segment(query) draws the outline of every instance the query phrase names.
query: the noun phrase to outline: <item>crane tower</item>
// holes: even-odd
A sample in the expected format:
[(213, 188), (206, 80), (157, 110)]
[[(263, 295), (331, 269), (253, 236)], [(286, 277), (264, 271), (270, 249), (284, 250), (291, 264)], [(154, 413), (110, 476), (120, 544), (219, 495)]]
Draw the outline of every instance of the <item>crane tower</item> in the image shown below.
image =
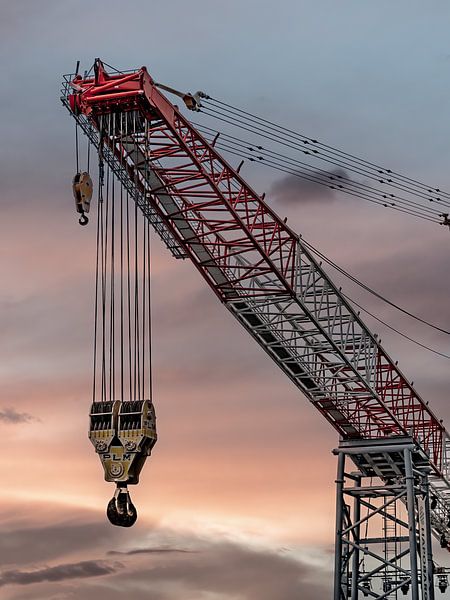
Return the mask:
[[(64, 77), (62, 101), (97, 153), (99, 168), (99, 210), (96, 300), (102, 307), (103, 316), (96, 325), (96, 336), (103, 336), (100, 351), (101, 375), (94, 385), (90, 437), (103, 464), (106, 480), (117, 483), (117, 491), (107, 510), (113, 524), (132, 526), (137, 516), (128, 494), (127, 484), (137, 483), (142, 465), (156, 442), (155, 416), (145, 361), (150, 353), (150, 301), (148, 264), (149, 228), (153, 228), (176, 259), (189, 258), (216, 296), (339, 434), (337, 455), (334, 600), (409, 597), (413, 600), (434, 599), (436, 583), (442, 592), (447, 588), (446, 570), (436, 566), (432, 556), (432, 537), (445, 549), (450, 543), (449, 435), (442, 422), (429, 407), (294, 231), (218, 152), (165, 95), (152, 78), (145, 67), (127, 72), (108, 71), (98, 58), (91, 74), (72, 74)], [(118, 239), (107, 229), (117, 221), (119, 194), (131, 200), (140, 220), (135, 222), (135, 260), (130, 261), (128, 248), (128, 281), (119, 303), (128, 310), (128, 330), (134, 324), (133, 344), (128, 345), (128, 358), (114, 356), (116, 302), (113, 295), (118, 285), (123, 293), (122, 271), (114, 271), (113, 255)], [(77, 164), (74, 192), (82, 225), (86, 223), (93, 186), (88, 172), (81, 172)], [(187, 94), (182, 96), (187, 109), (197, 110), (201, 98)], [(130, 288), (130, 273), (143, 269), (139, 290)], [(115, 364), (122, 367), (120, 385), (114, 386)], [(123, 383), (124, 367), (134, 374)], [(125, 252), (120, 247), (121, 270)], [(120, 228), (121, 244), (125, 225)]]

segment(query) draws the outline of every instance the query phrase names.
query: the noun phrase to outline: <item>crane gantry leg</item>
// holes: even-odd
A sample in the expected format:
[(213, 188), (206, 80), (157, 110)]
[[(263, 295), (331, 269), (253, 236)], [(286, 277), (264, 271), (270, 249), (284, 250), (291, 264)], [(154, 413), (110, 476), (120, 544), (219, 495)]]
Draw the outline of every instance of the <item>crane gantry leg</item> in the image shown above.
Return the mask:
[(336, 518), (334, 600), (357, 600), (362, 597), (381, 599), (407, 597), (413, 600), (434, 600), (432, 548), (431, 544), (430, 499), (428, 480), (429, 466), (426, 455), (419, 451), (412, 439), (403, 437), (372, 440), (343, 441), (334, 452), (338, 457)]

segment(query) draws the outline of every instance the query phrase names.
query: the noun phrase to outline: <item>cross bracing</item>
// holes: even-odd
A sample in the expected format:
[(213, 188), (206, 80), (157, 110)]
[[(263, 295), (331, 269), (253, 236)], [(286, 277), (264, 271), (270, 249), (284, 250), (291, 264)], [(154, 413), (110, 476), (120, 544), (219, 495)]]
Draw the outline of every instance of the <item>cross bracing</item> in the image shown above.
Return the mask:
[[(315, 259), (297, 234), (292, 231), (175, 107), (162, 95), (145, 69), (124, 75), (107, 76), (98, 65), (95, 77), (76, 81), (73, 95), (67, 87), (64, 101), (121, 182), (129, 188), (139, 206), (176, 257), (189, 257), (222, 302), (345, 439), (370, 439), (410, 435), (428, 457), (434, 473), (431, 484), (437, 499), (437, 507), (431, 517), (436, 534), (449, 536), (448, 461), (450, 449), (446, 430)], [(67, 95), (75, 97), (75, 110), (68, 104)]]

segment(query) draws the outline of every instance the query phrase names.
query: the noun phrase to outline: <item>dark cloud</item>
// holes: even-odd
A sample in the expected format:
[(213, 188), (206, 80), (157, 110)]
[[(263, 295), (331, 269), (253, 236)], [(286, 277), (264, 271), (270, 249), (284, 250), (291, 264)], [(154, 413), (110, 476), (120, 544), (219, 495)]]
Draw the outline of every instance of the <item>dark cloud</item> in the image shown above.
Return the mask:
[(4, 586), (10, 584), (27, 585), (44, 582), (57, 582), (69, 579), (83, 579), (105, 575), (109, 575), (116, 572), (124, 566), (120, 562), (108, 563), (104, 561), (88, 560), (75, 563), (62, 564), (52, 567), (47, 567), (31, 571), (15, 570), (4, 571), (0, 576), (0, 586)]
[(202, 553), (182, 553), (162, 554), (154, 553), (147, 561), (143, 555), (130, 555), (125, 569), (109, 573), (108, 583), (96, 582), (95, 586), (81, 579), (77, 583), (77, 593), (85, 600), (96, 600), (107, 596), (111, 600), (118, 600), (124, 596), (131, 596), (136, 600), (180, 600), (215, 597), (226, 599), (237, 598), (244, 600), (294, 600), (298, 598), (305, 600), (327, 600), (331, 592), (331, 575), (307, 564), (289, 554), (263, 549), (257, 549), (233, 542), (197, 540), (194, 538), (190, 540), (201, 544)]
[(314, 182), (309, 179), (303, 178), (301, 173), (288, 175), (274, 182), (271, 188), (270, 193), (271, 197), (278, 203), (283, 204), (292, 204), (305, 202), (330, 201), (334, 199), (334, 189), (331, 187), (337, 187), (343, 181), (351, 180), (345, 170), (337, 168), (329, 171), (318, 171), (312, 172), (307, 176), (313, 178), (318, 178), (324, 185)]
[[(285, 548), (254, 547), (242, 542), (232, 541), (220, 535), (210, 536), (156, 526), (133, 530), (123, 537), (124, 531), (86, 521), (86, 515), (79, 513), (76, 518), (77, 523), (26, 529), (5, 531), (0, 539), (4, 546), (0, 555), (0, 561), (13, 563), (7, 556), (9, 549), (16, 564), (0, 573), (0, 586), (12, 585), (25, 586), (27, 591), (15, 593), (14, 598), (29, 600), (79, 598), (94, 600), (105, 597), (114, 600), (130, 596), (137, 600), (180, 600), (205, 598), (215, 596), (226, 599), (237, 598), (244, 600), (293, 600), (300, 597), (304, 600), (324, 600), (329, 597), (331, 577), (329, 572), (310, 565)], [(61, 559), (71, 554), (84, 556), (94, 550), (100, 559), (86, 559), (81, 561)], [(36, 564), (38, 560), (52, 560), (61, 563), (52, 566)], [(107, 583), (100, 580), (91, 583), (91, 578), (107, 575)], [(122, 550), (123, 544), (135, 543), (133, 548)], [(147, 546), (138, 547), (146, 540)], [(10, 539), (9, 546), (3, 539)]]
[(266, 548), (252, 548), (240, 543), (220, 540), (204, 540), (191, 538), (190, 543), (197, 543), (202, 550), (201, 554), (174, 554), (171, 558), (153, 557), (147, 566), (141, 562), (130, 574), (121, 572), (121, 580), (129, 591), (145, 588), (150, 597), (165, 600), (181, 600), (185, 598), (200, 598), (212, 596), (223, 598), (241, 598), (245, 600), (293, 600), (298, 597), (304, 600), (325, 600), (330, 594), (327, 576), (324, 572), (307, 564), (288, 553), (273, 551)]
[[(37, 526), (28, 526), (22, 522), (23, 518), (13, 517), (9, 523), (8, 514), (1, 513), (0, 518), (3, 524), (0, 539), (0, 564), (5, 565), (22, 565), (31, 564), (39, 561), (60, 560), (64, 557), (75, 552), (96, 549), (112, 543), (117, 539), (121, 532), (106, 523), (102, 514), (100, 523), (93, 520), (86, 520), (87, 515), (77, 512), (71, 521), (44, 524)], [(51, 511), (53, 511), (53, 519), (58, 520), (60, 516), (56, 508), (52, 506), (46, 507), (50, 514), (39, 504), (33, 504), (31, 510), (32, 514), (40, 515), (40, 520), (51, 519)]]
[(381, 263), (376, 257), (363, 257), (358, 267), (359, 272), (358, 276), (381, 293), (410, 311), (414, 312), (423, 318), (430, 320), (438, 321), (443, 327), (448, 328), (450, 324), (447, 299), (450, 292), (450, 279), (446, 276), (448, 272), (447, 254), (448, 250), (448, 239), (440, 238), (431, 245), (426, 245), (414, 247), (397, 245), (391, 257)]
[(12, 408), (7, 407), (7, 408), (0, 409), (0, 421), (11, 424), (27, 423), (33, 421), (38, 420), (30, 414), (23, 412), (19, 412)]
[(127, 551), (110, 551), (106, 554), (111, 555), (120, 555), (131, 556), (135, 555), (146, 554), (185, 553), (192, 553), (197, 551), (179, 548), (174, 548), (164, 547), (158, 548), (143, 548), (135, 549)]

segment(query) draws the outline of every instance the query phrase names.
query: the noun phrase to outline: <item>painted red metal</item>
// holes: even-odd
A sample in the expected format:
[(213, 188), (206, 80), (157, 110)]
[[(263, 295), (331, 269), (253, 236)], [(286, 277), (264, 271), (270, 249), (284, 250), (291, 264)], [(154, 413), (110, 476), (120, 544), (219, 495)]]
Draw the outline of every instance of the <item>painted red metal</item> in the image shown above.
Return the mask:
[[(76, 114), (82, 113), (95, 121), (100, 115), (137, 109), (147, 119), (148, 127), (146, 134), (152, 146), (153, 167), (162, 187), (153, 189), (151, 200), (172, 233), (223, 303), (233, 303), (238, 299), (279, 298), (295, 297), (297, 289), (299, 238), (223, 158), (161, 92), (145, 68), (126, 74), (107, 74), (101, 63), (97, 63), (95, 76), (90, 78), (75, 77), (72, 82), (73, 92), (69, 99), (72, 111)], [(437, 472), (442, 471), (444, 427), (416, 392), (387, 354), (379, 346), (374, 380), (370, 386), (363, 378), (357, 386), (349, 387), (346, 408), (340, 407), (338, 416), (335, 402), (324, 400), (315, 403), (317, 407), (344, 437), (351, 429), (359, 436), (369, 438), (396, 435), (413, 435), (430, 454), (430, 460)], [(179, 200), (179, 209), (167, 216), (158, 206), (157, 191), (168, 193)], [(179, 238), (176, 223), (181, 217), (188, 222), (194, 233), (191, 238)], [(219, 284), (211, 274), (213, 267), (234, 274)], [(184, 158), (173, 167), (157, 167), (158, 159)], [(209, 259), (201, 262), (192, 248), (200, 244), (206, 249)], [(348, 374), (356, 369), (350, 365), (339, 372), (340, 382), (344, 387)], [(255, 278), (266, 283), (258, 287), (251, 284)], [(236, 256), (244, 260), (236, 265)]]

